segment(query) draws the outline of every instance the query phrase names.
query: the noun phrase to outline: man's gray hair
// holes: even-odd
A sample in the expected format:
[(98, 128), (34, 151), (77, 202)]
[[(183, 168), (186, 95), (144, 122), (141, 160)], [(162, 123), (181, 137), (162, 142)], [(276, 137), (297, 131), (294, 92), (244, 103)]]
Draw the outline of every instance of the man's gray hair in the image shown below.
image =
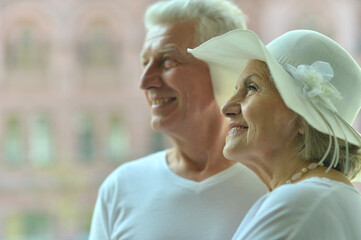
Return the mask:
[(246, 18), (241, 9), (237, 7), (234, 3), (229, 0), (169, 0), (167, 1), (160, 1), (153, 4), (146, 10), (144, 22), (145, 24), (146, 30), (149, 30), (152, 26), (172, 22), (194, 22), (195, 26), (195, 34), (196, 32), (195, 40), (197, 44), (201, 44), (211, 38), (235, 29), (246, 29)]

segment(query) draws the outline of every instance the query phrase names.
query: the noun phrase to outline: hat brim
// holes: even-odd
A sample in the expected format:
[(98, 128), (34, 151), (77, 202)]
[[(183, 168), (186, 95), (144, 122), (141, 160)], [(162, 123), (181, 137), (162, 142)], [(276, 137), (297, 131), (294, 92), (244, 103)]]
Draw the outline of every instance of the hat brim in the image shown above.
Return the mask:
[[(351, 123), (337, 119), (332, 112), (325, 108), (316, 108), (310, 99), (304, 95), (300, 83), (296, 82), (290, 74), (284, 70), (284, 69), (272, 55), (265, 45), (254, 32), (247, 30), (234, 30), (220, 36), (213, 38), (194, 49), (187, 49), (193, 56), (208, 63), (212, 80), (214, 84), (214, 88), (218, 88), (223, 85), (228, 88), (228, 99), (232, 95), (230, 91), (234, 88), (236, 82), (249, 60), (255, 59), (263, 61), (267, 64), (275, 84), (286, 106), (304, 118), (311, 126), (324, 133), (343, 139), (356, 145), (361, 146), (361, 135), (356, 130), (352, 128)], [(224, 96), (218, 100), (220, 104), (224, 104), (226, 96)], [(231, 88), (229, 83), (233, 83)]]

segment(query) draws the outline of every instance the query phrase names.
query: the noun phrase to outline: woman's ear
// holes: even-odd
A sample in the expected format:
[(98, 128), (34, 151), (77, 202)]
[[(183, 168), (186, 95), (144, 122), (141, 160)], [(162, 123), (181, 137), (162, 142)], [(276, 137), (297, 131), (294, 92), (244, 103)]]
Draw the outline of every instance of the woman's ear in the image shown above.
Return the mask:
[(298, 131), (298, 135), (304, 135), (305, 133), (305, 131), (303, 127), (302, 120), (298, 114), (294, 113), (294, 117), (293, 122), (294, 120)]
[(304, 133), (305, 133), (303, 128), (301, 125), (298, 130), (298, 134), (300, 135), (304, 135)]

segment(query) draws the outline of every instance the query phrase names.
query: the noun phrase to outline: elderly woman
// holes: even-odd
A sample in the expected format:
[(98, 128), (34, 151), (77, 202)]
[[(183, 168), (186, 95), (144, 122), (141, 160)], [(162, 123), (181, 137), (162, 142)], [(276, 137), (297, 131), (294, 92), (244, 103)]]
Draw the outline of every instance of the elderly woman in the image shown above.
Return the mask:
[(266, 47), (252, 31), (236, 30), (210, 40), (199, 47), (189, 51), (196, 57), (209, 63), (212, 78), (238, 78), (234, 94), (222, 108), (222, 112), (229, 120), (229, 131), (223, 153), (227, 159), (239, 161), (255, 172), (268, 188), (270, 192), (260, 199), (250, 210), (236, 232), (233, 239), (267, 240), (272, 239), (343, 239), (361, 239), (361, 195), (353, 186), (351, 182), (361, 171), (361, 136), (351, 125), (361, 108), (361, 71), (359, 66), (343, 48), (331, 39), (317, 32), (305, 30), (291, 31), (274, 40)]

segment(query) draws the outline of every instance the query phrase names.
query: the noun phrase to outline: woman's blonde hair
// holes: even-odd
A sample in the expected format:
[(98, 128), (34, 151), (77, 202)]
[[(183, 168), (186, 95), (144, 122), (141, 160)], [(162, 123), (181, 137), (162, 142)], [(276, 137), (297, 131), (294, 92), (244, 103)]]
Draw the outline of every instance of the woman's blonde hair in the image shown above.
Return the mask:
[[(335, 141), (329, 135), (321, 132), (310, 126), (306, 120), (302, 117), (298, 115), (297, 121), (303, 131), (301, 143), (299, 150), (299, 154), (308, 161), (313, 162), (319, 162), (325, 155), (325, 158), (323, 162), (325, 166), (330, 166), (333, 156), (335, 144), (330, 144), (330, 141)], [(350, 180), (354, 179), (361, 171), (361, 157), (360, 148), (355, 145), (350, 143), (346, 144), (344, 140), (337, 138), (338, 143), (339, 151), (338, 161), (336, 166), (331, 166), (333, 168), (341, 172)], [(327, 151), (329, 144), (331, 147), (330, 151)], [(348, 154), (347, 152), (347, 148), (348, 146)]]

